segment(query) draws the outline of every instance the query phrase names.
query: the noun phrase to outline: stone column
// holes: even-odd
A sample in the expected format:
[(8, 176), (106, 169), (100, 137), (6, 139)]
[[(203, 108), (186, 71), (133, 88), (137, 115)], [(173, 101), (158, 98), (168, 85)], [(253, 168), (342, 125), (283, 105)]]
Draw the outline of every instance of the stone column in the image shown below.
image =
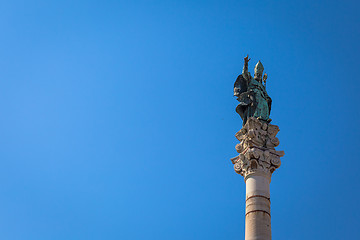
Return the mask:
[(279, 145), (279, 141), (276, 135), (279, 130), (278, 126), (253, 118), (249, 118), (243, 127), (235, 136), (241, 142), (235, 146), (239, 155), (231, 159), (234, 165), (235, 171), (243, 176), (246, 184), (246, 200), (245, 223), (245, 240), (271, 240), (271, 223), (270, 200), (270, 189), (271, 175), (281, 164), (280, 158), (284, 155), (284, 151), (276, 151), (275, 147)]

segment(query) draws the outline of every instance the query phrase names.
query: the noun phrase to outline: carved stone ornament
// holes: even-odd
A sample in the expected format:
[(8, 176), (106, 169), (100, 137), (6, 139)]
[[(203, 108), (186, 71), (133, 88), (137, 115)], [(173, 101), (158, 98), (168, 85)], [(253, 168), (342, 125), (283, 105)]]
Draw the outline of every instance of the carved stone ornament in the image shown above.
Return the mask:
[(271, 175), (276, 169), (280, 167), (281, 163), (280, 157), (284, 156), (284, 151), (276, 151), (275, 149), (279, 144), (279, 139), (275, 136), (279, 131), (279, 127), (257, 119), (251, 116), (241, 130), (234, 135), (241, 142), (235, 147), (239, 155), (231, 159), (234, 166), (235, 171), (246, 178), (249, 174), (258, 173), (271, 177)]

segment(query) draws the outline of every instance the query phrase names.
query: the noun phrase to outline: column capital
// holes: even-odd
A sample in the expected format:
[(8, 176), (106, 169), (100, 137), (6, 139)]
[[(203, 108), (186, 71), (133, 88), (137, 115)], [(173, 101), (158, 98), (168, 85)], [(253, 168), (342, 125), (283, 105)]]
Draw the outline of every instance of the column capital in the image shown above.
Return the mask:
[(258, 119), (251, 117), (247, 121), (241, 130), (234, 135), (240, 142), (235, 148), (239, 154), (238, 156), (231, 159), (231, 160), (234, 165), (235, 172), (244, 176), (246, 182), (247, 177), (254, 174), (258, 175), (262, 175), (270, 179), (273, 172), (280, 167), (281, 163), (280, 157), (284, 156), (284, 151), (278, 151), (274, 149), (279, 145), (279, 140), (276, 136), (279, 131), (279, 127)]

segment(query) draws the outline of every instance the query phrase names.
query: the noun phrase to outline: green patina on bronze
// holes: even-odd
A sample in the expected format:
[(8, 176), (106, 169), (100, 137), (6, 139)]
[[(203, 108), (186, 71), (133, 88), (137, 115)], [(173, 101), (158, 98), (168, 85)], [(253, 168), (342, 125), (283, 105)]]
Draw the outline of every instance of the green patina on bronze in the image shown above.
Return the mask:
[(243, 120), (243, 126), (249, 117), (254, 117), (260, 120), (270, 122), (271, 120), (269, 117), (271, 109), (271, 105), (272, 101), (268, 95), (266, 91), (266, 83), (267, 75), (262, 76), (264, 69), (263, 64), (259, 61), (256, 65), (254, 71), (254, 78), (248, 71), (248, 63), (250, 60), (247, 55), (244, 59), (245, 61), (243, 71), (241, 75), (239, 75), (235, 82), (234, 87), (234, 96), (237, 96), (237, 100), (241, 103), (236, 107), (236, 112), (240, 115)]

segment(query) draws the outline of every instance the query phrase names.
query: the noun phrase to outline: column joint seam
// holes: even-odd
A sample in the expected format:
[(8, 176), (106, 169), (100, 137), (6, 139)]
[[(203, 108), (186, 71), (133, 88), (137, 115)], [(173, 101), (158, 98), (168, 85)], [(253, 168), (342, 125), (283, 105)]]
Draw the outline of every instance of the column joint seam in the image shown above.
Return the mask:
[(246, 201), (252, 198), (257, 197), (261, 197), (266, 199), (270, 201), (268, 202), (271, 202), (269, 197), (264, 196), (260, 195), (255, 195), (248, 197), (246, 200)]
[(271, 214), (266, 211), (262, 210), (253, 210), (248, 212), (244, 215), (246, 216), (250, 213), (257, 212), (263, 212), (267, 214), (271, 217)]

